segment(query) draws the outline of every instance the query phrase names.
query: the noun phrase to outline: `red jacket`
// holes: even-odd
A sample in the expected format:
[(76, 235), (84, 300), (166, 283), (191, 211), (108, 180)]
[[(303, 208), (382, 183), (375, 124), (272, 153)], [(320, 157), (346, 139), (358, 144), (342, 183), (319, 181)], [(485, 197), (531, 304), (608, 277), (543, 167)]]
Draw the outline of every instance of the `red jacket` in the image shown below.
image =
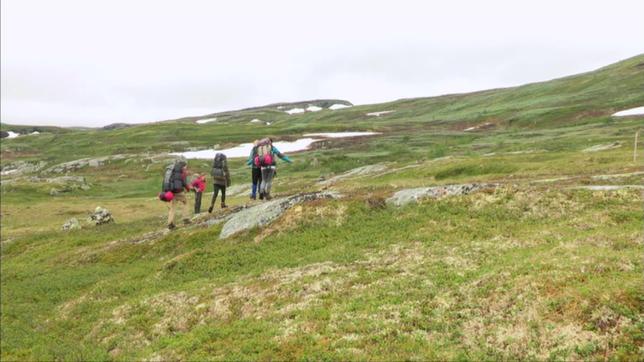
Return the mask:
[(205, 176), (201, 176), (192, 181), (193, 182), (189, 185), (193, 188), (196, 189), (197, 192), (202, 192), (205, 190), (206, 186), (206, 181)]

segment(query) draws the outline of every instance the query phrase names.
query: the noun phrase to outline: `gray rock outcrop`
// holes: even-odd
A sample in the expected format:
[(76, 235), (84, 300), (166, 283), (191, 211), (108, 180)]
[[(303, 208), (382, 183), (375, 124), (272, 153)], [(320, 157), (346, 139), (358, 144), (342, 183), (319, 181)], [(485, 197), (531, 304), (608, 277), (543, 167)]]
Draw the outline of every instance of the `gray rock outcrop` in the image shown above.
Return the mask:
[(77, 230), (81, 229), (81, 226), (79, 221), (75, 218), (72, 218), (63, 224), (62, 229), (62, 230), (67, 231), (73, 230)]
[(73, 171), (81, 169), (85, 167), (99, 167), (103, 165), (112, 161), (121, 160), (131, 157), (135, 155), (120, 154), (116, 154), (118, 155), (107, 156), (96, 158), (86, 158), (67, 162), (55, 165), (44, 171), (50, 173), (61, 173)]
[(387, 204), (399, 207), (414, 202), (418, 202), (423, 199), (428, 198), (438, 198), (447, 196), (464, 195), (487, 188), (495, 187), (497, 185), (491, 184), (485, 184), (474, 183), (468, 184), (449, 185), (429, 187), (406, 189), (398, 191), (391, 197), (386, 200)]
[(340, 194), (336, 192), (314, 192), (295, 195), (266, 202), (259, 205), (244, 209), (230, 217), (224, 225), (220, 234), (220, 239), (225, 239), (239, 232), (253, 228), (267, 225), (280, 216), (287, 210), (296, 204), (319, 199), (332, 199), (339, 198)]
[(95, 210), (93, 214), (91, 214), (88, 221), (92, 222), (96, 225), (100, 225), (109, 223), (114, 222), (114, 220), (111, 213), (108, 209), (98, 206)]

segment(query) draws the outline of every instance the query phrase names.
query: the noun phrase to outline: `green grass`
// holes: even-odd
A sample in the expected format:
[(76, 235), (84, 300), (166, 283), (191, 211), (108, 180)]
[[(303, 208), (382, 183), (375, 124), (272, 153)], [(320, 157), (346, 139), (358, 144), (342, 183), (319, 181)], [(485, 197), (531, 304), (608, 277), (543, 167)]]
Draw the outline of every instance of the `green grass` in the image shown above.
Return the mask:
[[(576, 189), (584, 185), (642, 184), (641, 174), (602, 180), (592, 176), (644, 171), (641, 163), (632, 163), (633, 134), (641, 127), (642, 118), (608, 119), (611, 111), (643, 103), (642, 93), (632, 91), (643, 82), (640, 56), (588, 74), (514, 88), (425, 99), (415, 99), (286, 117), (276, 110), (261, 109), (230, 114), (225, 124), (194, 125), (190, 119), (109, 131), (87, 130), (2, 141), (2, 165), (19, 160), (47, 160), (50, 165), (75, 158), (184, 149), (186, 140), (192, 148), (234, 144), (257, 138), (267, 130), (247, 124), (247, 116), (276, 121), (269, 130), (284, 140), (307, 132), (368, 129), (384, 132), (374, 137), (329, 141), (324, 147), (293, 155), (294, 165), (279, 164), (274, 192), (277, 196), (330, 188), (345, 194), (343, 199), (312, 202), (293, 207), (271, 225), (219, 240), (221, 226), (185, 228), (146, 242), (135, 242), (142, 235), (164, 228), (167, 206), (155, 199), (165, 164), (145, 161), (139, 156), (69, 173), (85, 177), (92, 188), (49, 196), (50, 183), (25, 176), (1, 185), (1, 360), (141, 360), (145, 359), (218, 360), (533, 360), (639, 360), (644, 346), (642, 296), (642, 196), (639, 190), (596, 192)], [(501, 185), (497, 189), (395, 208), (372, 203), (403, 188), (488, 181)], [(317, 182), (364, 165), (386, 165), (386, 173), (345, 178), (327, 186)], [(98, 204), (112, 210), (117, 223), (94, 227), (82, 221)], [(241, 159), (230, 160), (233, 185), (249, 183), (250, 171)], [(80, 218), (84, 229), (65, 233), (59, 227), (70, 217)], [(494, 129), (470, 133), (460, 129), (490, 120), (499, 125)], [(620, 148), (590, 153), (580, 152), (592, 145), (621, 142)], [(192, 172), (209, 173), (209, 161), (190, 160)], [(396, 109), (395, 113), (375, 119), (364, 116), (365, 112)], [(232, 207), (248, 203), (246, 192), (227, 200)]]

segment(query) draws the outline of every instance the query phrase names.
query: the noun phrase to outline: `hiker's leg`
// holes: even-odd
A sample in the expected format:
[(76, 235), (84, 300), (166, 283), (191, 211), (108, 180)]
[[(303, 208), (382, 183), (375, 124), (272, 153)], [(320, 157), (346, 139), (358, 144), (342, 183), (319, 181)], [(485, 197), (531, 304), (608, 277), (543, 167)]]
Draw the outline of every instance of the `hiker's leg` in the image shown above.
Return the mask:
[(190, 221), (189, 220), (189, 206), (187, 200), (187, 198), (184, 192), (175, 195), (175, 199), (181, 204), (182, 217), (184, 222)]
[(259, 168), (253, 167), (252, 170), (252, 188), (251, 197), (256, 197), (257, 190), (260, 185), (261, 181), (261, 171)]
[(225, 207), (226, 207), (225, 201), (226, 197), (226, 186), (221, 186), (221, 204), (222, 208)]
[(267, 171), (266, 174), (263, 174), (263, 181), (265, 178), (265, 189), (264, 191), (265, 195), (270, 195), (272, 184), (273, 179), (275, 171), (276, 170), (272, 167), (266, 167)]
[(267, 192), (266, 189), (267, 184), (269, 177), (269, 175), (272, 170), (270, 167), (262, 167), (261, 170), (261, 175), (262, 179), (260, 185), (260, 194), (264, 194)]
[(196, 192), (195, 195), (195, 200), (194, 213), (199, 215), (200, 211), (202, 196), (202, 192)]
[(171, 202), (170, 200), (169, 206), (169, 210), (167, 224), (170, 225), (174, 223), (175, 212), (176, 204), (176, 198), (173, 198)]
[(218, 185), (213, 183), (213, 193), (211, 201), (211, 203), (210, 207), (212, 208), (214, 205), (216, 201), (218, 195), (218, 191), (219, 191)]

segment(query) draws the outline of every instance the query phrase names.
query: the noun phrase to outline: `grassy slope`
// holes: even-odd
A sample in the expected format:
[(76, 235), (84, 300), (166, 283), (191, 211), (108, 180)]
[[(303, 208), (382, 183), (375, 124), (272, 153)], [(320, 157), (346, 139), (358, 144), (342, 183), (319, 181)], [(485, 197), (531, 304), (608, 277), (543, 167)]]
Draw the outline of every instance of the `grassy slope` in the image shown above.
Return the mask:
[[(137, 244), (127, 240), (164, 227), (165, 207), (153, 199), (163, 165), (119, 161), (103, 167), (75, 172), (88, 178), (93, 189), (49, 197), (47, 185), (26, 182), (2, 186), (2, 359), (139, 359), (156, 357), (190, 359), (397, 359), (598, 358), (638, 359), (643, 345), (641, 195), (638, 191), (590, 192), (569, 187), (587, 184), (642, 184), (641, 175), (607, 180), (592, 179), (593, 175), (642, 171), (642, 165), (631, 163), (632, 136), (643, 118), (611, 119), (608, 113), (644, 103), (643, 83), (642, 56), (588, 74), (510, 89), (426, 99), (418, 99), (287, 117), (277, 111), (253, 113), (230, 119), (227, 125), (168, 122), (111, 131), (94, 131), (2, 141), (3, 160), (44, 158), (53, 162), (89, 156), (168, 149), (165, 141), (188, 140), (192, 146), (242, 142), (260, 135), (266, 128), (246, 124), (252, 117), (275, 121), (270, 130), (283, 137), (316, 130), (377, 129), (386, 135), (354, 141), (335, 140), (320, 149), (296, 155), (294, 165), (281, 167), (275, 192), (282, 195), (316, 188), (319, 175), (328, 177), (359, 166), (383, 162), (397, 171), (380, 176), (346, 180), (332, 186), (348, 195), (344, 200), (318, 202), (294, 208), (271, 226), (219, 242), (220, 227), (184, 229), (156, 241)], [(490, 192), (427, 202), (401, 209), (372, 207), (366, 200), (381, 199), (399, 188), (473, 181), (499, 182), (506, 185)], [(65, 233), (58, 229), (67, 218), (84, 216), (98, 204), (112, 209), (118, 224)], [(240, 160), (232, 160), (233, 182), (246, 183), (249, 173)], [(500, 124), (494, 131), (463, 133), (459, 129), (485, 122)], [(621, 142), (621, 148), (595, 153), (579, 152), (590, 145)], [(395, 113), (375, 119), (364, 116), (365, 112), (395, 109)], [(208, 162), (191, 161), (192, 170), (207, 172)], [(243, 195), (230, 199), (232, 206), (248, 202)], [(531, 181), (567, 177), (557, 182), (535, 183)], [(126, 175), (121, 183), (114, 183), (114, 174)]]

